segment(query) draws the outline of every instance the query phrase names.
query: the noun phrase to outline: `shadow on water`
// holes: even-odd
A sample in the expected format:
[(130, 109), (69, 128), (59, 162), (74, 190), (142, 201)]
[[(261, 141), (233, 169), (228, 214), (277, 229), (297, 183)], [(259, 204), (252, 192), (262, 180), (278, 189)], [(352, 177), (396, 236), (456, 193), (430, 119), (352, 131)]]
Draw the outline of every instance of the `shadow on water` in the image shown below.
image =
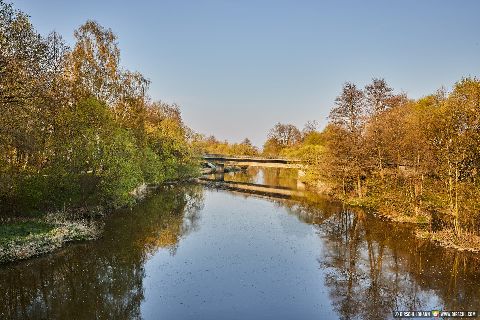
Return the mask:
[[(234, 319), (250, 318), (277, 319), (392, 319), (392, 310), (480, 310), (480, 256), (439, 248), (426, 241), (416, 240), (410, 228), (380, 220), (361, 210), (349, 208), (315, 195), (309, 195), (301, 199), (282, 199), (235, 192), (206, 189), (200, 185), (164, 188), (133, 209), (119, 212), (107, 218), (104, 237), (97, 241), (72, 245), (50, 255), (15, 264), (0, 266), (0, 318), (15, 319), (129, 319), (136, 318), (205, 319), (214, 317)], [(269, 180), (256, 177), (239, 177), (236, 181), (255, 183)]]

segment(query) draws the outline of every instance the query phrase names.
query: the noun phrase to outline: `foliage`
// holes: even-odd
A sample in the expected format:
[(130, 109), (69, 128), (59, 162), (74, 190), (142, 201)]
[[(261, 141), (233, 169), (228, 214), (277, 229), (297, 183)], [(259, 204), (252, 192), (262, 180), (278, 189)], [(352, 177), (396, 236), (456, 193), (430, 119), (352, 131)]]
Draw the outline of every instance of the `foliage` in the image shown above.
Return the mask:
[(207, 138), (203, 136), (197, 136), (195, 143), (196, 147), (200, 153), (213, 154), (233, 155), (242, 156), (255, 156), (259, 154), (258, 149), (252, 145), (251, 141), (246, 137), (241, 143), (230, 143), (226, 141), (218, 141), (213, 135)]
[(302, 138), (302, 134), (298, 128), (291, 124), (285, 124), (277, 123), (269, 132), (267, 141), (265, 143), (263, 149), (263, 154), (267, 156), (275, 156), (279, 155), (282, 149), (294, 146), (300, 142)]
[(304, 146), (321, 145), (322, 135), (317, 130), (317, 121), (308, 121), (301, 131), (295, 126), (291, 124), (287, 124), (277, 123), (269, 132), (268, 137), (263, 146), (263, 156), (270, 157), (276, 157), (280, 156), (284, 157), (297, 158), (302, 157), (303, 154), (307, 155), (308, 151), (308, 146), (305, 150)]
[[(480, 234), (479, 212), (480, 194), (480, 79), (466, 78), (458, 82), (449, 94), (443, 90), (417, 100), (409, 100), (405, 94), (395, 94), (383, 79), (375, 79), (361, 91), (352, 83), (346, 83), (337, 99), (330, 115), (330, 122), (322, 132), (313, 131), (300, 142), (288, 148), (280, 148), (279, 154), (302, 159), (308, 166), (306, 181), (315, 186), (329, 184), (331, 192), (356, 203), (367, 203), (389, 216), (402, 221), (431, 221), (439, 216), (442, 222), (442, 228), (452, 229), (457, 238), (467, 234)], [(265, 145), (271, 148), (270, 143), (268, 139)]]
[(22, 212), (54, 210), (76, 207), (93, 206), (116, 207), (130, 204), (134, 201), (132, 191), (142, 183), (159, 183), (196, 174), (197, 161), (189, 130), (183, 123), (179, 107), (160, 102), (151, 102), (147, 94), (149, 82), (140, 73), (126, 70), (120, 65), (120, 52), (116, 35), (109, 29), (103, 27), (94, 21), (88, 21), (74, 32), (76, 42), (73, 49), (68, 48), (58, 34), (54, 33), (44, 37), (36, 32), (27, 15), (0, 0), (0, 209), (9, 212)]

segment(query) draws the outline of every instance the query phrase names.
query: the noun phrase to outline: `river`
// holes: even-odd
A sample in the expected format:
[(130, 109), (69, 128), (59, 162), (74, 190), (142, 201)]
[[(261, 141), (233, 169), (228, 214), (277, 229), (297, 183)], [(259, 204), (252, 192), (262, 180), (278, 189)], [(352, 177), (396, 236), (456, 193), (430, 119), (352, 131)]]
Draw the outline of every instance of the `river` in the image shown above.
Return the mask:
[[(325, 319), (392, 319), (392, 310), (480, 310), (480, 256), (443, 249), (424, 241), (415, 240), (409, 228), (382, 221), (361, 210), (353, 210), (335, 202), (313, 196), (302, 200), (280, 199), (195, 185), (164, 187), (132, 209), (119, 210), (106, 219), (104, 236), (100, 240), (73, 244), (51, 254), (18, 263), (0, 266), (0, 319), (15, 319)], [(295, 174), (278, 170), (249, 169), (248, 173), (226, 174), (225, 180), (290, 187), (296, 187)]]

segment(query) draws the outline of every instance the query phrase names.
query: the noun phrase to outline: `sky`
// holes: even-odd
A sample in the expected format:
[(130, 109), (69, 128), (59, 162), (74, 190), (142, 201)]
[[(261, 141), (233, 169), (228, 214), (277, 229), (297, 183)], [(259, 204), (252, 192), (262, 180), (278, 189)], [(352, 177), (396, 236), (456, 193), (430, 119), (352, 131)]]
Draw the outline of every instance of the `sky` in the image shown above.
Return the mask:
[(54, 30), (60, 33), (70, 46), (74, 45), (73, 31), (87, 20), (92, 19), (117, 33), (121, 55), (121, 64), (129, 70), (138, 71), (151, 80), (150, 95), (153, 99), (180, 104), (185, 123), (197, 132), (238, 143), (248, 136), (257, 147), (263, 144), (270, 128), (278, 122), (294, 124), (300, 128), (309, 120), (317, 120), (320, 129), (326, 125), (329, 111), (344, 82), (351, 81), (363, 88), (374, 77), (383, 78), (398, 92), (405, 92), (412, 98), (418, 98), (434, 92), (441, 87), (450, 89), (455, 82), (466, 76), (480, 77), (480, 1), (456, 0), (349, 1), (263, 0), (204, 0), (138, 1), (87, 0), (77, 1), (55, 0), (13, 0), (14, 6), (30, 15), (35, 27), (43, 36)]

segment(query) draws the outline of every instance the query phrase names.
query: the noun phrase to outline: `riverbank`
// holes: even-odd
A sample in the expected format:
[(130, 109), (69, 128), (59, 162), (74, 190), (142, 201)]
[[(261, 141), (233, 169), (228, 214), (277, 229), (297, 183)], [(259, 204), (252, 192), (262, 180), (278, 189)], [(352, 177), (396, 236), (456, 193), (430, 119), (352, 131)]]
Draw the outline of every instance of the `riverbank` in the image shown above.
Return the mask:
[[(103, 217), (110, 212), (98, 206), (93, 208), (82, 208), (75, 210), (69, 210), (33, 216), (22, 216), (0, 218), (0, 264), (27, 259), (55, 251), (69, 243), (80, 241), (94, 240), (100, 238), (103, 232)], [(170, 181), (155, 185), (142, 184), (129, 193), (138, 204), (155, 190), (163, 186), (169, 186), (191, 181), (187, 180)]]
[(12, 262), (25, 259), (51, 252), (71, 242), (97, 239), (100, 235), (102, 231), (102, 223), (99, 221), (75, 220), (69, 220), (65, 218), (58, 212), (53, 214), (49, 214), (44, 217), (32, 218), (14, 218), (7, 221), (0, 221), (0, 263)]
[(415, 230), (414, 234), (418, 239), (427, 240), (432, 242), (439, 246), (456, 250), (476, 253), (480, 253), (480, 236), (464, 231), (458, 234), (450, 227), (438, 228), (432, 228), (433, 222), (431, 216), (423, 212), (418, 214), (413, 214), (401, 213), (393, 208), (378, 204), (379, 200), (371, 197), (360, 198), (356, 197), (346, 197), (333, 195), (334, 198), (339, 200), (352, 207), (358, 207), (369, 210), (376, 216), (396, 223), (409, 224), (413, 226)]

